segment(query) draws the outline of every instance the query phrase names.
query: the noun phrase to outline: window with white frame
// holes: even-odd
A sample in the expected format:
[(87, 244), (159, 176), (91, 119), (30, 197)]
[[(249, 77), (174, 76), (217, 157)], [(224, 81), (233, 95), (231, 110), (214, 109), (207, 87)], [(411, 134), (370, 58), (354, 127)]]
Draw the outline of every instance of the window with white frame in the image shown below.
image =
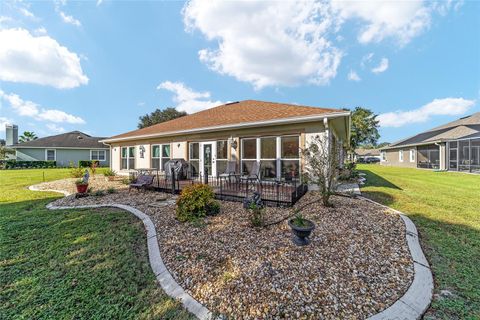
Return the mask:
[(170, 144), (163, 144), (159, 145), (154, 145), (152, 146), (151, 167), (157, 169), (164, 170), (164, 169), (166, 162), (170, 160)]
[(47, 149), (45, 152), (46, 155), (45, 156), (46, 161), (56, 161), (56, 150), (54, 149)]
[(415, 162), (415, 149), (410, 149), (410, 162)]
[(121, 150), (121, 169), (124, 170), (135, 169), (135, 147), (122, 147)]
[(383, 151), (381, 153), (381, 159), (382, 161), (386, 161), (386, 153), (387, 152)]
[(218, 140), (220, 141), (216, 141), (216, 167), (217, 173), (223, 173), (225, 172), (227, 168), (228, 152), (228, 141), (226, 140)]
[(403, 150), (400, 150), (399, 153), (399, 161), (402, 162), (403, 162)]
[(106, 150), (91, 150), (90, 153), (90, 160), (106, 161)]
[(189, 155), (190, 173), (192, 177), (198, 176), (200, 171), (199, 170), (200, 150), (200, 146), (198, 142), (192, 142), (194, 143), (189, 143)]
[(245, 138), (241, 140), (241, 164), (242, 172), (245, 176), (250, 173), (253, 165), (257, 160), (260, 164), (260, 174), (262, 179), (284, 179), (288, 180), (294, 178), (298, 178), (300, 171), (300, 137), (297, 135), (293, 136), (268, 137), (254, 138)]

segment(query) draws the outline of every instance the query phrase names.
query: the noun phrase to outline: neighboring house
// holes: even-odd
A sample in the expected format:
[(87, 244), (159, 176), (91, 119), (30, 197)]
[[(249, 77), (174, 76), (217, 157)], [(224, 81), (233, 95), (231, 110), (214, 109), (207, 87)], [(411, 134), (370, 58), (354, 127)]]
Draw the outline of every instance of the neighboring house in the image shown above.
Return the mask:
[(209, 174), (215, 176), (225, 171), (229, 159), (237, 162), (237, 172), (249, 173), (255, 161), (260, 162), (262, 179), (282, 179), (287, 175), (298, 177), (304, 164), (300, 150), (316, 135), (323, 137), (328, 144), (345, 147), (349, 140), (350, 128), (350, 115), (348, 111), (251, 100), (237, 102), (229, 103), (145, 128), (125, 133), (103, 140), (111, 146), (111, 168), (120, 173), (127, 173), (130, 169), (149, 168), (163, 169), (167, 160), (181, 158), (190, 162), (191, 173), (203, 175), (207, 169)]
[(474, 172), (480, 173), (480, 112), (461, 118), (457, 120), (416, 135), (392, 144), (389, 146), (381, 149), (382, 164), (387, 165), (420, 168)]
[(97, 137), (92, 137), (79, 131), (74, 131), (66, 133), (42, 138), (19, 144), (16, 140), (10, 147), (15, 150), (15, 156), (17, 161), (36, 161), (55, 160), (58, 167), (67, 167), (71, 163), (76, 166), (80, 160), (98, 160), (101, 166), (109, 166), (110, 162), (109, 147), (98, 141), (105, 138)]
[(354, 160), (357, 161), (361, 159), (365, 160), (366, 158), (373, 157), (380, 159), (381, 159), (380, 154), (380, 150), (378, 149), (369, 149), (357, 148), (359, 149), (355, 149), (355, 151)]

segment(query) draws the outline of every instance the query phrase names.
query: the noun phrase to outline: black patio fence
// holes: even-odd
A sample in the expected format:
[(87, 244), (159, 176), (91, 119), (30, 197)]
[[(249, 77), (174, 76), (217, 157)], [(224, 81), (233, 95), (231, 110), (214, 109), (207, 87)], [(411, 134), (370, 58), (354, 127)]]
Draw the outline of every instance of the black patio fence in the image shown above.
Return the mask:
[[(290, 181), (267, 180), (249, 179), (241, 176), (215, 177), (209, 176), (207, 172), (205, 175), (190, 176), (183, 177), (175, 173), (173, 169), (169, 175), (156, 170), (148, 173), (156, 175), (151, 186), (154, 190), (175, 194), (179, 194), (183, 188), (190, 185), (202, 183), (211, 186), (217, 199), (221, 200), (242, 202), (247, 197), (252, 196), (254, 192), (259, 192), (262, 200), (267, 206), (278, 207), (289, 207), (293, 205), (307, 192), (308, 188), (306, 184), (294, 179)], [(134, 172), (133, 178), (140, 173)]]

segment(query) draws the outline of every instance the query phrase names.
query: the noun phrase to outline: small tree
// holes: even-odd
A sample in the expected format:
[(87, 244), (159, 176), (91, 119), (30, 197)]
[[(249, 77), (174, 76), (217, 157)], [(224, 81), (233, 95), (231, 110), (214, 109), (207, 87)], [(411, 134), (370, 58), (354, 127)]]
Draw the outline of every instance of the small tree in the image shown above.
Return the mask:
[(305, 162), (305, 179), (310, 183), (318, 186), (322, 199), (323, 206), (331, 207), (332, 205), (329, 201), (331, 195), (334, 194), (335, 188), (335, 182), (339, 165), (339, 152), (338, 147), (335, 142), (335, 140), (329, 141), (317, 134), (308, 144), (307, 146), (303, 151)]
[(379, 122), (377, 119), (377, 115), (370, 110), (365, 108), (360, 107), (356, 107), (352, 112), (351, 117), (351, 129), (350, 146), (352, 151), (362, 145), (370, 144), (375, 146), (380, 136), (378, 132)]
[(145, 114), (144, 116), (139, 117), (139, 121), (138, 126), (139, 129), (147, 127), (156, 124), (164, 122), (175, 119), (181, 117), (188, 115), (185, 111), (179, 111), (171, 107), (169, 107), (162, 110), (157, 109), (149, 114)]

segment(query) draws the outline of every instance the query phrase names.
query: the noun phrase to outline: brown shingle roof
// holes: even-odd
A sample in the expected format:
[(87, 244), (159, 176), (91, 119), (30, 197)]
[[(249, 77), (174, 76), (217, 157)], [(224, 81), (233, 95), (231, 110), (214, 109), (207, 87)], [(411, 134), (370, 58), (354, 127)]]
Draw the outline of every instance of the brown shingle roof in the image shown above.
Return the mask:
[(336, 109), (312, 107), (289, 104), (268, 102), (252, 100), (245, 100), (238, 102), (225, 104), (162, 123), (114, 136), (106, 140), (157, 134), (184, 130), (189, 130), (228, 125), (232, 125), (252, 122), (263, 121), (324, 114), (336, 112), (343, 112), (343, 110)]
[(41, 148), (90, 148), (94, 149), (103, 148), (108, 148), (108, 146), (98, 141), (106, 139), (102, 137), (92, 137), (86, 134), (79, 131), (73, 131), (57, 135), (49, 136), (26, 142), (17, 144), (11, 147), (20, 148), (26, 148), (30, 147)]

